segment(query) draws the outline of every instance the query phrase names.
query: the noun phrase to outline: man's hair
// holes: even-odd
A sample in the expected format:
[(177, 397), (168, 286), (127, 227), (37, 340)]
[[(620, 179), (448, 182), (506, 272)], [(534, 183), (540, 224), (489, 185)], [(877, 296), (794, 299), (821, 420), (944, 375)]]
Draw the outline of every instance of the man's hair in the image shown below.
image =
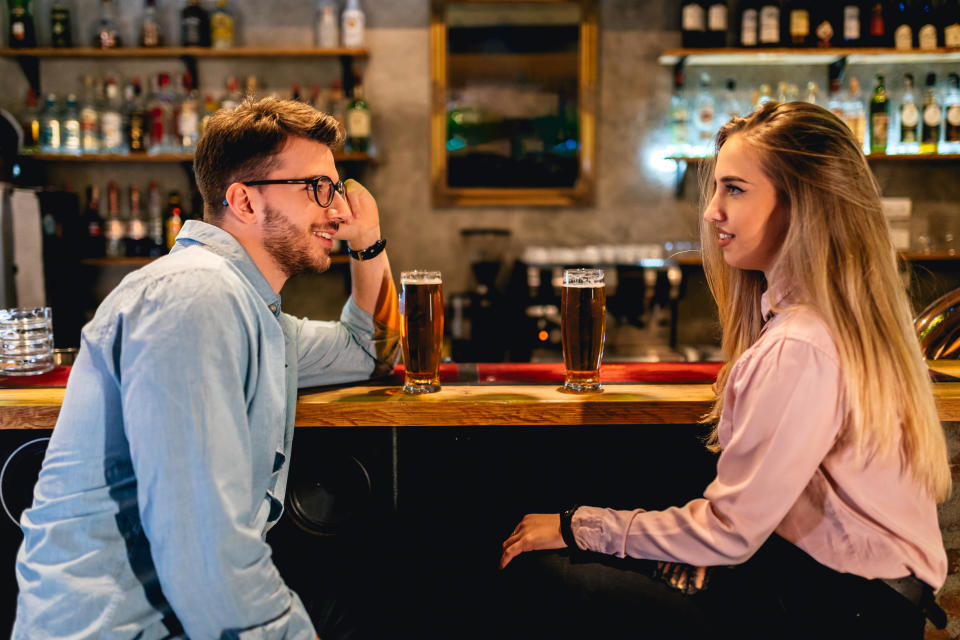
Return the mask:
[[(716, 153), (734, 136), (758, 152), (763, 172), (776, 188), (778, 206), (785, 210), (789, 224), (769, 274), (778, 291), (789, 291), (785, 306), (803, 305), (814, 310), (828, 326), (836, 346), (843, 375), (843, 390), (848, 408), (839, 440), (862, 458), (896, 454), (918, 484), (940, 501), (950, 493), (951, 479), (945, 440), (934, 402), (928, 374), (913, 326), (911, 307), (898, 271), (897, 258), (882, 209), (880, 189), (862, 152), (861, 144), (847, 125), (828, 110), (805, 102), (767, 103), (745, 118), (735, 118), (720, 129), (715, 144)], [(728, 266), (724, 261), (714, 225), (701, 219), (701, 241), (705, 274), (719, 308), (725, 364), (717, 379), (717, 400), (709, 418), (719, 419), (728, 376), (737, 359), (758, 339), (762, 323), (759, 301), (765, 285), (763, 273)], [(714, 160), (705, 167), (702, 196), (704, 208), (715, 191)]]
[(269, 172), (289, 138), (303, 138), (321, 143), (334, 150), (343, 144), (345, 137), (344, 129), (336, 119), (301, 102), (274, 98), (265, 98), (257, 101), (247, 99), (234, 109), (221, 109), (211, 116), (197, 147), (194, 160), (194, 170), (199, 190), (204, 201), (204, 220), (212, 224), (221, 224), (224, 213), (223, 203), (227, 189), (232, 183), (261, 179)]

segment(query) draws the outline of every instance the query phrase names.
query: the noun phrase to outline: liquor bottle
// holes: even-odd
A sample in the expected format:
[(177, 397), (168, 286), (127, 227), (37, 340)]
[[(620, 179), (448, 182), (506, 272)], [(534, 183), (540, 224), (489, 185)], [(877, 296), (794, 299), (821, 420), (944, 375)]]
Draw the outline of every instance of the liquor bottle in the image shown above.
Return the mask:
[(69, 48), (73, 46), (72, 33), (72, 24), (70, 10), (66, 4), (61, 2), (56, 2), (51, 6), (50, 13), (51, 41), (51, 46), (55, 48)]
[(198, 92), (193, 86), (192, 76), (186, 72), (182, 77), (182, 86), (183, 92), (177, 110), (177, 124), (178, 145), (180, 151), (192, 153), (195, 149), (200, 135), (199, 127), (200, 123), (199, 103)]
[(87, 74), (84, 78), (84, 84), (80, 112), (81, 142), (81, 149), (84, 154), (99, 153), (101, 145), (100, 115), (99, 111), (94, 77)]
[(207, 124), (211, 116), (220, 108), (220, 104), (215, 100), (213, 94), (209, 93), (205, 94), (204, 107), (204, 113), (200, 120), (199, 131), (200, 136), (202, 137), (206, 129)]
[(29, 0), (9, 0), (8, 40), (10, 48), (32, 48), (37, 46), (35, 25), (29, 9)]
[(226, 83), (226, 94), (221, 103), (220, 108), (234, 110), (239, 105), (243, 98), (242, 92), (240, 92), (238, 79), (234, 76), (228, 76)]
[(850, 79), (849, 86), (849, 92), (843, 108), (844, 114), (844, 120), (853, 132), (862, 148), (866, 137), (866, 112), (860, 89), (859, 80), (855, 77)]
[(170, 86), (170, 78), (168, 73), (162, 72), (155, 77), (155, 87), (147, 109), (149, 122), (148, 149), (150, 153), (166, 153), (174, 150), (174, 144), (173, 129), (174, 125), (173, 114), (175, 97)]
[(79, 108), (77, 98), (75, 94), (68, 94), (66, 104), (61, 119), (61, 153), (76, 155), (81, 154), (81, 132)]
[(358, 74), (353, 90), (353, 98), (347, 110), (346, 119), (347, 145), (351, 152), (364, 153), (369, 152), (371, 129), (371, 121), (370, 108), (363, 96), (363, 87)]
[(810, 4), (807, 0), (792, 0), (784, 5), (784, 24), (785, 28), (784, 41), (791, 46), (796, 47), (812, 46)]
[(254, 100), (259, 97), (258, 88), (258, 80), (256, 75), (248, 75), (245, 82), (245, 87), (244, 98)]
[(803, 101), (813, 104), (819, 104), (819, 88), (816, 82), (808, 81), (806, 88), (806, 94)]
[(235, 19), (233, 14), (227, 7), (227, 0), (217, 0), (216, 7), (210, 17), (211, 39), (211, 44), (214, 49), (228, 49), (233, 47), (235, 42)]
[(60, 114), (57, 105), (57, 99), (55, 94), (51, 93), (47, 95), (44, 108), (41, 114), (40, 145), (42, 151), (49, 153), (59, 153), (61, 150), (61, 131)]
[(944, 100), (945, 120), (944, 143), (943, 153), (957, 153), (960, 149), (960, 75), (951, 72), (948, 76), (948, 88)]
[(105, 49), (110, 49), (122, 47), (122, 41), (117, 23), (114, 17), (113, 5), (111, 0), (101, 0), (100, 14), (93, 30), (92, 44), (94, 48)]
[(333, 0), (318, 0), (316, 8), (316, 12), (314, 36), (314, 40), (315, 46), (323, 48), (337, 48), (340, 44), (339, 25), (337, 7)]
[(158, 47), (163, 46), (164, 42), (163, 34), (158, 21), (155, 0), (145, 0), (145, 7), (143, 16), (140, 27), (139, 43), (141, 47)]
[(946, 0), (943, 6), (943, 21), (942, 19), (944, 45), (946, 48), (955, 49), (960, 48), (960, 0)]
[(346, 127), (346, 113), (347, 105), (341, 85), (340, 80), (333, 80), (331, 84), (330, 97), (330, 108), (329, 115), (333, 116), (337, 121)]
[(291, 94), (290, 99), (294, 101), (301, 102), (305, 102), (303, 95), (301, 92), (301, 86), (299, 82), (294, 82), (291, 86)]
[(147, 241), (148, 249), (148, 255), (152, 257), (157, 257), (166, 253), (166, 243), (163, 218), (161, 197), (158, 185), (155, 181), (151, 181), (149, 186), (147, 207), (148, 207), (147, 229), (148, 235)]
[(887, 150), (887, 145), (889, 129), (889, 102), (884, 82), (884, 75), (877, 75), (875, 88), (870, 102), (870, 154), (885, 154)]
[(868, 3), (869, 14), (867, 18), (868, 22), (868, 42), (870, 46), (877, 47), (887, 47), (892, 46), (892, 40), (891, 33), (888, 22), (890, 15), (890, 10), (887, 4), (884, 0), (876, 0)]
[(816, 5), (814, 13), (814, 35), (815, 45), (820, 48), (831, 48), (837, 46), (840, 40), (843, 27), (841, 23), (843, 15), (836, 5), (833, 0), (820, 0)]
[(726, 89), (723, 98), (722, 117), (726, 121), (738, 117), (742, 117), (748, 115), (748, 110), (738, 94), (736, 88), (736, 82), (732, 79), (728, 79), (725, 85)]
[(117, 154), (124, 152), (124, 127), (122, 110), (123, 106), (120, 89), (115, 77), (108, 77), (104, 86), (105, 99), (100, 113), (101, 129), (101, 143), (103, 152)]
[(33, 152), (40, 150), (41, 132), (41, 117), (36, 93), (32, 87), (28, 87), (25, 107), (20, 115), (20, 121), (24, 136), (23, 147), (24, 151)]
[(908, 73), (904, 77), (904, 88), (899, 109), (900, 135), (898, 152), (903, 153), (917, 153), (919, 149), (920, 130), (919, 129), (921, 113), (918, 107), (914, 93), (914, 80), (913, 75)]
[(673, 91), (670, 102), (670, 134), (672, 151), (673, 155), (686, 156), (690, 155), (689, 150), (689, 106), (684, 90), (684, 71), (678, 66), (675, 70)]
[(180, 18), (181, 46), (188, 47), (209, 47), (211, 34), (210, 17), (206, 10), (201, 7), (198, 0), (187, 0), (187, 4), (181, 11)]
[(936, 49), (939, 45), (938, 28), (937, 21), (939, 17), (938, 12), (932, 0), (920, 0), (916, 15), (915, 31), (916, 35), (917, 47), (922, 50), (931, 50)]
[(680, 17), (682, 44), (683, 48), (696, 48), (704, 46), (705, 42), (706, 24), (706, 9), (703, 2), (699, 0), (685, 0), (681, 3), (680, 10)]
[(756, 98), (754, 102), (754, 110), (774, 100), (772, 93), (772, 89), (770, 85), (766, 83), (760, 85), (759, 90), (756, 95)]
[(727, 43), (728, 19), (728, 9), (726, 1), (709, 0), (706, 4), (706, 18), (705, 45), (708, 47), (719, 48), (725, 47)]
[(841, 85), (838, 77), (830, 77), (829, 93), (827, 105), (827, 109), (841, 120), (846, 122), (845, 111), (845, 104), (841, 92)]
[(913, 48), (914, 35), (914, 8), (911, 0), (897, 0), (893, 6), (893, 13), (892, 30), (894, 43), (894, 47), (899, 50), (909, 50)]
[(107, 257), (118, 258), (126, 255), (126, 226), (124, 220), (120, 217), (119, 194), (119, 189), (115, 181), (110, 181), (108, 185), (108, 212), (104, 227), (105, 253)]
[(695, 155), (705, 155), (709, 153), (710, 143), (715, 132), (716, 110), (715, 100), (711, 91), (711, 78), (706, 72), (700, 75), (698, 90), (694, 98), (694, 133), (695, 137), (694, 150)]
[(168, 193), (167, 216), (165, 226), (166, 250), (168, 251), (173, 248), (176, 238), (182, 227), (182, 213), (181, 198), (178, 191), (173, 190)]
[(124, 121), (125, 141), (130, 153), (143, 153), (147, 151), (148, 115), (143, 107), (142, 96), (142, 91), (139, 78), (135, 78), (126, 85), (124, 92)]
[(763, 0), (759, 6), (758, 38), (759, 46), (768, 47), (777, 47), (782, 46), (781, 27), (781, 17), (780, 2), (773, 0)]
[(744, 0), (741, 4), (739, 18), (739, 36), (737, 39), (741, 47), (748, 48), (758, 46), (759, 12), (760, 0)]
[(848, 47), (858, 47), (863, 46), (865, 40), (863, 26), (863, 16), (861, 12), (861, 3), (847, 0), (842, 5), (842, 31), (840, 41), (843, 46)]
[(926, 89), (923, 100), (921, 125), (920, 154), (937, 154), (939, 142), (941, 132), (942, 112), (936, 93), (936, 74), (928, 73), (926, 79)]
[(141, 196), (139, 187), (135, 185), (129, 185), (129, 205), (130, 217), (126, 229), (126, 255), (134, 257), (145, 257), (149, 255), (149, 246), (147, 240), (147, 226), (143, 216), (141, 205)]
[(346, 5), (341, 16), (342, 28), (342, 38), (344, 47), (358, 48), (365, 46), (365, 15), (359, 4), (359, 0), (347, 0)]
[(100, 194), (98, 185), (87, 185), (87, 205), (81, 217), (81, 222), (84, 233), (82, 256), (88, 258), (99, 258), (105, 255), (105, 244), (103, 222), (100, 213)]

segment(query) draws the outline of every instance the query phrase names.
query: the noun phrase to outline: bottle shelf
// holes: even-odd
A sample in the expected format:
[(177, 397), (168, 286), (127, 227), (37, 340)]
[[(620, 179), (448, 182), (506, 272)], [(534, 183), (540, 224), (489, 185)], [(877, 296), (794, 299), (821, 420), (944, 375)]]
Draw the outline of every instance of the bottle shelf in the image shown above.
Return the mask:
[[(87, 154), (81, 155), (49, 153), (25, 153), (24, 156), (47, 162), (84, 163), (187, 163), (193, 161), (193, 153), (162, 153), (152, 154), (148, 153), (134, 154)], [(368, 153), (348, 152), (338, 152), (333, 155), (336, 162), (371, 162), (376, 158)]]
[[(960, 261), (960, 251), (941, 251), (931, 252), (899, 251), (898, 254), (901, 259), (906, 262), (943, 261)], [(702, 265), (702, 261), (699, 252), (692, 254), (688, 252), (682, 256), (670, 256), (669, 260), (679, 265), (690, 266), (697, 266)]]
[(793, 66), (827, 64), (846, 58), (847, 64), (928, 63), (951, 63), (960, 62), (960, 50), (943, 48), (931, 50), (898, 50), (890, 48), (799, 48), (751, 49), (724, 48), (708, 49), (671, 49), (663, 51), (657, 60), (661, 65), (672, 66), (683, 60), (685, 65), (713, 66), (764, 65)]
[(269, 57), (277, 58), (346, 57), (364, 58), (370, 54), (368, 48), (306, 48), (242, 47), (230, 49), (217, 49), (205, 47), (168, 47), (100, 49), (79, 47), (81, 48), (0, 48), (0, 57), (71, 58), (175, 58), (179, 57), (214, 58), (246, 58)]

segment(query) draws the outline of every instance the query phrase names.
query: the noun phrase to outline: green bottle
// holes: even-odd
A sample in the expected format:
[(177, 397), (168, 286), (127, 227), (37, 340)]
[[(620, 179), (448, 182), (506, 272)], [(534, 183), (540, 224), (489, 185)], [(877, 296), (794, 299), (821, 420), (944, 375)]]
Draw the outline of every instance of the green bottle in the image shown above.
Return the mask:
[(887, 143), (889, 127), (889, 102), (884, 82), (884, 75), (876, 75), (877, 82), (871, 99), (870, 110), (870, 154), (885, 154), (887, 150)]
[(8, 39), (10, 48), (32, 48), (37, 46), (34, 22), (29, 9), (29, 0), (11, 0), (9, 4)]

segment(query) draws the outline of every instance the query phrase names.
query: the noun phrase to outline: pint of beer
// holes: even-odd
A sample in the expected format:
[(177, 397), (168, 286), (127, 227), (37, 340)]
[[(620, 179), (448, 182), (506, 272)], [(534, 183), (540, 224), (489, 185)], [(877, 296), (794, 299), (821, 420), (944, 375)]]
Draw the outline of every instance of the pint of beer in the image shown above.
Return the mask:
[(606, 303), (603, 271), (599, 269), (567, 269), (564, 274), (561, 302), (561, 318), (562, 344), (565, 366), (565, 389), (573, 391), (596, 391), (601, 389), (599, 371), (604, 341)]
[(443, 308), (441, 275), (439, 271), (401, 271), (400, 311), (402, 315), (401, 333), (402, 353), (405, 370), (404, 392), (413, 394), (435, 392), (440, 390), (439, 373), (443, 335)]

